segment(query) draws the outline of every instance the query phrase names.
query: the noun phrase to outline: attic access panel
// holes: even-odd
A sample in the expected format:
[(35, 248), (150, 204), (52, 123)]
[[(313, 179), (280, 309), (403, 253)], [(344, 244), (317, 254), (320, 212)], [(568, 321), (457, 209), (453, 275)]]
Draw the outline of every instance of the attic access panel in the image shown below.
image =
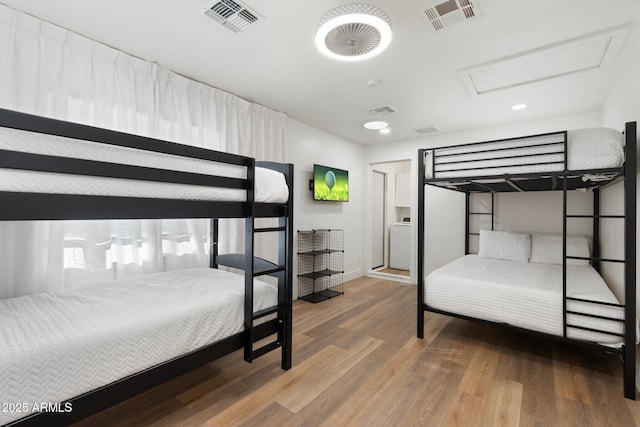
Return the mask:
[(486, 63), (463, 69), (458, 72), (466, 91), (472, 96), (476, 96), (589, 71), (606, 69), (613, 63), (619, 52), (630, 29), (630, 24), (556, 43), (551, 44)]

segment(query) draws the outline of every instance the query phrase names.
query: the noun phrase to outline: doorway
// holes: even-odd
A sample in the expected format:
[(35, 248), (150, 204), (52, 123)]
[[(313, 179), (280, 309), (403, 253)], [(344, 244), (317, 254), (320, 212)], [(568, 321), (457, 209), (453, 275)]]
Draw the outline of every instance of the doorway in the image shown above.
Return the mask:
[(370, 274), (383, 276), (395, 280), (408, 281), (410, 277), (411, 229), (411, 199), (410, 180), (411, 164), (409, 160), (372, 164), (372, 192), (371, 204), (372, 214), (371, 263)]

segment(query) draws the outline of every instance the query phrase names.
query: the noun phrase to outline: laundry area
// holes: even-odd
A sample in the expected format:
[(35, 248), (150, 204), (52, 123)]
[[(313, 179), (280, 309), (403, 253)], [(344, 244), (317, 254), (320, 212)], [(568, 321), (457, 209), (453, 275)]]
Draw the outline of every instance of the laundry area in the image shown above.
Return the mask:
[(405, 217), (402, 222), (394, 223), (390, 225), (389, 264), (389, 269), (410, 271), (410, 251), (409, 242), (411, 241), (410, 236), (410, 217)]
[(373, 214), (372, 229), (372, 272), (388, 274), (406, 277), (410, 276), (411, 214), (411, 188), (410, 161), (405, 160), (372, 165), (373, 178), (372, 199), (372, 210)]

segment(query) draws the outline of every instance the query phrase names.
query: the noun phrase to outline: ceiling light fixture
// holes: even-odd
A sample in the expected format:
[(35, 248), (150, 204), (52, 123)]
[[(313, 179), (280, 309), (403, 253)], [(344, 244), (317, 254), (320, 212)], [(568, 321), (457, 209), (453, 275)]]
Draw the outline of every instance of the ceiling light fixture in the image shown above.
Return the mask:
[(527, 106), (526, 104), (517, 104), (512, 106), (512, 110), (516, 111), (517, 110), (522, 110), (528, 107)]
[(332, 58), (345, 61), (356, 61), (370, 58), (378, 54), (388, 47), (392, 39), (391, 20), (388, 14), (377, 7), (365, 4), (353, 3), (334, 8), (325, 13), (318, 22), (315, 43), (318, 49), (324, 54)]
[(363, 124), (364, 128), (371, 130), (381, 130), (387, 128), (389, 125), (389, 123), (385, 121), (370, 121)]
[(385, 127), (387, 128), (380, 129), (379, 132), (382, 134), (389, 134), (391, 130), (389, 127)]

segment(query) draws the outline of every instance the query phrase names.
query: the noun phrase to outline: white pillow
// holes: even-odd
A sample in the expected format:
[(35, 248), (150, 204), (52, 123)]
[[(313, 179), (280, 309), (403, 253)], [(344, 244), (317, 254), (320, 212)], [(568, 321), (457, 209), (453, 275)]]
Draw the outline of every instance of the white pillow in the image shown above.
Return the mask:
[[(531, 254), (530, 263), (556, 264), (562, 264), (563, 242), (562, 235), (555, 234), (533, 233), (531, 240)], [(582, 235), (567, 235), (567, 256), (590, 257), (589, 241), (587, 237)], [(589, 266), (589, 260), (571, 259), (567, 259), (567, 265), (584, 266)]]
[(480, 230), (480, 234), (479, 251), (478, 255), (483, 258), (497, 259), (522, 262), (528, 262), (530, 255), (531, 246), (529, 234), (506, 231), (502, 231)]

